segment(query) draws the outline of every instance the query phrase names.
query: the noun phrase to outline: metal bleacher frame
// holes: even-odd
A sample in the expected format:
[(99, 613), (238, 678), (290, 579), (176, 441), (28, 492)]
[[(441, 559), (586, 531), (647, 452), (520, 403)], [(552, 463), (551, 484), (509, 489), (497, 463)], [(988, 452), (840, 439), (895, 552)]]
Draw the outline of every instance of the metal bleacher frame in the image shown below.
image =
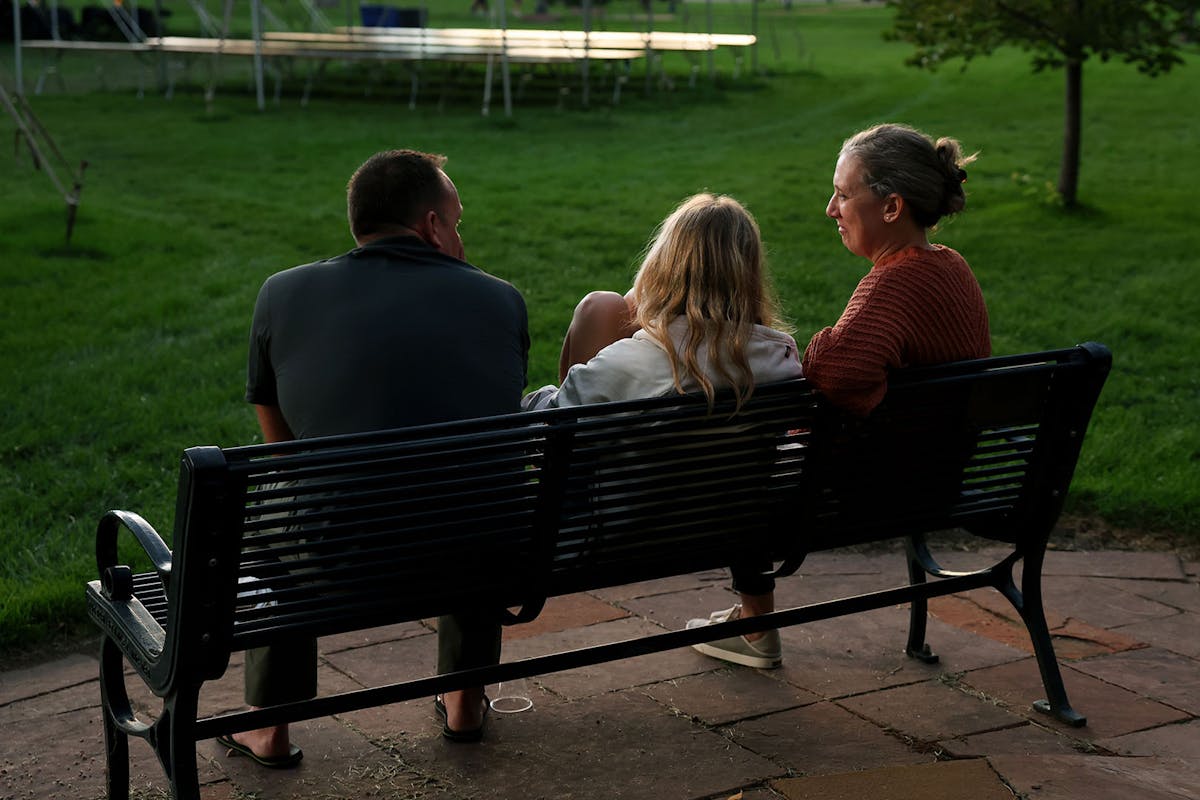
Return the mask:
[[(61, 39), (55, 24), (50, 39), (22, 41), (19, 20), (19, 0), (12, 0), (15, 23), (14, 40), (18, 93), (23, 93), (21, 54), (24, 49), (53, 52), (59, 57), (66, 52), (115, 52), (158, 56), (159, 82), (169, 95), (173, 87), (165, 59), (169, 54), (211, 56), (214, 70), (205, 99), (211, 102), (218, 60), (223, 56), (251, 58), (258, 109), (265, 109), (264, 72), (272, 60), (301, 59), (319, 62), (350, 61), (469, 63), (486, 63), (482, 113), (488, 115), (496, 69), (500, 72), (505, 116), (512, 116), (512, 64), (576, 64), (580, 72), (582, 105), (588, 106), (591, 62), (628, 65), (641, 58), (647, 59), (647, 89), (655, 58), (665, 50), (707, 55), (710, 75), (713, 71), (712, 54), (719, 47), (755, 47), (755, 34), (712, 34), (711, 6), (709, 2), (707, 34), (653, 30), (652, 16), (648, 16), (646, 31), (598, 31), (592, 29), (592, 0), (582, 0), (582, 30), (527, 29), (509, 28), (504, 0), (500, 0), (493, 28), (462, 28), (456, 29), (343, 26), (334, 27), (309, 0), (303, 0), (315, 27), (328, 28), (322, 31), (264, 31), (264, 17), (272, 17), (274, 27), (283, 27), (261, 0), (250, 0), (251, 39), (229, 37), (234, 0), (223, 0), (223, 18), (217, 21), (198, 0), (190, 0), (206, 37), (148, 36), (127, 7), (110, 4), (108, 10), (125, 41), (82, 41)], [(415, 106), (419, 81), (417, 70), (413, 69), (410, 107)], [(623, 77), (614, 81), (612, 103), (618, 103)], [(51, 19), (57, 23), (57, 0), (50, 0)], [(278, 103), (281, 78), (276, 74), (275, 98)], [(46, 73), (55, 67), (46, 67), (37, 85), (40, 92)], [(161, 0), (155, 0), (156, 12), (161, 20)], [(311, 75), (303, 99), (307, 101)]]

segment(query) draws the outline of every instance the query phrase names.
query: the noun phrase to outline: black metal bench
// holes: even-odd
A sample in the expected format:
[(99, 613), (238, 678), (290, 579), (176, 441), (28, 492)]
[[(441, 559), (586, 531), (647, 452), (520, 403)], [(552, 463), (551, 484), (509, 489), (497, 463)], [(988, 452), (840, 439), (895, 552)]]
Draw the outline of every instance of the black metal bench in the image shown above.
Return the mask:
[[(825, 405), (803, 379), (759, 388), (746, 408), (731, 418), (732, 400), (720, 397), (712, 414), (701, 397), (675, 397), (523, 414), (350, 436), (233, 448), (195, 447), (183, 453), (172, 551), (138, 515), (116, 510), (102, 517), (97, 534), (98, 581), (88, 583), (89, 613), (104, 631), (100, 665), (110, 798), (128, 797), (128, 735), (149, 740), (167, 773), (175, 798), (198, 798), (196, 741), (240, 730), (328, 715), (484, 684), (630, 657), (718, 638), (910, 602), (908, 653), (928, 661), (937, 660), (925, 643), (926, 599), (989, 585), (1015, 604), (1031, 635), (1047, 697), (1034, 705), (1073, 725), (1085, 724), (1068, 702), (1044, 616), (1040, 584), (1045, 545), (1060, 512), (1091, 413), (1112, 361), (1106, 347), (1088, 344), (1065, 350), (966, 362), (896, 374), (884, 403), (866, 420), (852, 419)], [(547, 597), (716, 568), (753, 554), (770, 557), (780, 576), (794, 571), (809, 552), (898, 537), (907, 540), (908, 585), (694, 630), (685, 630), (318, 698), (311, 701), (196, 719), (200, 685), (224, 674), (231, 654), (289, 634), (328, 635), (481, 607), (497, 607), (510, 623), (534, 618)], [(955, 527), (1011, 545), (1011, 551), (989, 568), (963, 573), (940, 569), (925, 544), (925, 534)], [(153, 724), (137, 720), (123, 682), (126, 662), (164, 703)], [(134, 534), (155, 570), (139, 575), (116, 563), (120, 531)], [(1014, 584), (1012, 567), (1023, 558), (1021, 586)]]

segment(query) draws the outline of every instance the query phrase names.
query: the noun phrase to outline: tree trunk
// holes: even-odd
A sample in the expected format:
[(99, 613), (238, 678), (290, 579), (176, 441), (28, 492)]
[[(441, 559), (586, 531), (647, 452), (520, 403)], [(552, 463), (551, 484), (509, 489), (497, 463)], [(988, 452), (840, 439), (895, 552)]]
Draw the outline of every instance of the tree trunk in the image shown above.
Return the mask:
[(1070, 58), (1065, 67), (1065, 121), (1062, 159), (1058, 184), (1058, 192), (1065, 206), (1072, 207), (1076, 206), (1080, 163), (1081, 141), (1082, 71), (1082, 59)]

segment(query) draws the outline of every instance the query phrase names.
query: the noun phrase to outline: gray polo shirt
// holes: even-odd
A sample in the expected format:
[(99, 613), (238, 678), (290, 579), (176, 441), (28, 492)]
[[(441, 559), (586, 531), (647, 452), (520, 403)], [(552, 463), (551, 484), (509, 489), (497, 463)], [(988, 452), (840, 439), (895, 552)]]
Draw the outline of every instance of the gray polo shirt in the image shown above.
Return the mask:
[(526, 308), (520, 293), (510, 284), (458, 259), (443, 254), (413, 236), (380, 240), (331, 259), (296, 267), (273, 275), (263, 284), (256, 302), (250, 338), (246, 398), (251, 403), (278, 406), (296, 438), (357, 432), (517, 412), (526, 378), (529, 341)]

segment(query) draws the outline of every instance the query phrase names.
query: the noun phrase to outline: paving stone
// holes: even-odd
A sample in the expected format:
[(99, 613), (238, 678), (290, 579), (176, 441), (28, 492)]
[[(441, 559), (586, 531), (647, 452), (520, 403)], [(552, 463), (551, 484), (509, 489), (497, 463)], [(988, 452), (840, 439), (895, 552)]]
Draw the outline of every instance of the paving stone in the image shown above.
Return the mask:
[[(1023, 651), (944, 622), (931, 616), (927, 622), (926, 642), (940, 660), (936, 667), (943, 673), (959, 673), (1023, 659), (1027, 656)], [(907, 637), (907, 626), (902, 634)]]
[(882, 766), (924, 763), (933, 760), (931, 755), (919, 752), (907, 746), (899, 739), (884, 732), (877, 726), (830, 702), (822, 702), (738, 723), (727, 730), (733, 740), (746, 749), (772, 759), (778, 764), (800, 774), (817, 775), (876, 768)]
[[(639, 686), (701, 673), (719, 668), (724, 663), (706, 657), (689, 648), (680, 648), (616, 662), (540, 675), (533, 679), (535, 683), (565, 698), (578, 699), (634, 686)], [(643, 619), (631, 617), (614, 621), (512, 642), (505, 645), (503, 658), (507, 661), (524, 659), (549, 653), (620, 641), (662, 632), (661, 628)]]
[[(441, 738), (443, 719), (435, 712), (432, 698), (419, 698), (414, 700), (361, 710), (338, 715), (348, 725), (381, 747), (394, 747)], [(529, 711), (515, 714), (488, 713), (488, 737), (496, 736), (514, 726), (553, 724), (553, 716), (545, 707), (547, 703), (562, 702), (561, 698), (556, 698), (530, 681), (527, 686), (528, 696), (533, 704)], [(495, 685), (486, 688), (490, 696), (496, 697)]]
[(1147, 648), (1074, 663), (1072, 667), (1079, 671), (1200, 717), (1200, 661), (1157, 648)]
[(635, 615), (655, 623), (663, 630), (681, 630), (690, 618), (707, 617), (712, 611), (729, 607), (737, 602), (737, 596), (729, 589), (727, 584), (710, 584), (699, 589), (650, 595), (623, 601), (621, 605)]
[[(1009, 602), (997, 592), (989, 589), (981, 589), (962, 594), (932, 598), (929, 603), (930, 614), (948, 623), (1029, 653), (1033, 653), (1032, 641), (1023, 621)], [(1052, 611), (1047, 611), (1046, 616), (1056, 653), (1060, 659), (1070, 660), (1143, 647), (1145, 643), (1121, 633), (1109, 631)]]
[[(11, 725), (26, 726), (38, 719), (89, 708), (95, 709), (99, 707), (100, 699), (99, 681), (94, 678), (89, 682), (77, 684), (67, 683), (65, 688), (54, 691), (45, 691), (22, 700), (18, 700), (0, 707), (0, 726), (6, 727)], [(45, 688), (50, 689), (53, 673), (48, 672)]]
[(1182, 563), (1176, 554), (1167, 552), (1100, 551), (1094, 552), (1071, 551), (1047, 551), (1042, 571), (1044, 576), (1071, 575), (1112, 578), (1131, 578), (1173, 580), (1183, 579), (1185, 574)]
[(1051, 756), (1037, 757), (1004, 755), (989, 757), (989, 762), (1020, 796), (1029, 800), (1132, 800), (1189, 800), (1196, 797), (1196, 787), (1200, 785), (1200, 770), (1194, 765), (1175, 760), (1092, 756)]
[(371, 745), (368, 740), (338, 719), (323, 718), (293, 724), (292, 739), (304, 749), (305, 757), (297, 768), (288, 770), (268, 770), (241, 756), (231, 756), (213, 739), (198, 746), (231, 779), (241, 797), (251, 796), (257, 800), (289, 800), (374, 797), (378, 798), (403, 796), (409, 787), (423, 779), (405, 768), (393, 755)]
[(0, 673), (0, 707), (18, 701), (63, 688), (70, 685), (96, 680), (99, 672), (99, 664), (97, 658), (78, 654), (72, 654), (62, 658), (42, 665)]
[(1012, 794), (984, 759), (975, 759), (881, 768), (860, 772), (833, 775), (782, 779), (772, 782), (772, 787), (791, 800), (860, 800), (867, 798), (882, 800), (1012, 800)]
[(697, 573), (594, 590), (589, 593), (593, 596), (610, 603), (620, 603), (621, 601), (667, 593), (696, 590), (711, 587), (729, 587), (730, 577), (727, 570), (710, 570)]
[(379, 643), (372, 646), (326, 654), (322, 657), (331, 666), (356, 683), (365, 686), (379, 686), (400, 681), (432, 675), (436, 673), (437, 644), (435, 634), (421, 636)]
[(441, 736), (443, 721), (435, 712), (432, 698), (419, 698), (413, 700), (360, 710), (336, 716), (345, 723), (379, 746), (390, 747), (399, 742), (413, 740), (429, 740)]
[(1022, 718), (938, 680), (891, 688), (839, 700), (839, 705), (880, 725), (922, 742), (932, 742), (936, 740), (1010, 727), (1022, 723)]
[(1195, 763), (1200, 763), (1200, 719), (1194, 719), (1189, 722), (1165, 726), (1109, 739), (1101, 740), (1097, 744), (1117, 754), (1136, 756), (1154, 756), (1183, 759)]
[(1200, 576), (1200, 562), (1194, 561), (1190, 561), (1185, 564), (1185, 570), (1188, 576), (1192, 577), (1196, 577)]
[(1192, 581), (1172, 581), (1114, 579), (1101, 581), (1100, 585), (1106, 589), (1114, 587), (1133, 595), (1148, 599), (1176, 610), (1185, 611), (1200, 612), (1200, 583)]
[[(105, 796), (105, 748), (100, 708), (94, 707), (59, 713), (44, 713), (22, 724), (17, 735), (0, 736), (0, 775), (4, 778), (0, 796), (8, 800), (79, 798), (96, 798)], [(149, 746), (141, 740), (133, 739), (129, 743), (131, 787), (147, 791), (152, 788), (166, 788), (167, 781)], [(202, 757), (199, 761), (201, 782), (219, 781), (223, 776)]]
[(710, 731), (670, 712), (638, 691), (630, 690), (568, 702), (552, 698), (531, 713), (516, 714), (505, 720), (493, 715), (483, 743), (468, 748), (439, 740), (435, 742), (410, 741), (394, 752), (411, 768), (451, 786), (459, 797), (579, 800), (598, 798), (693, 798), (734, 795), (742, 786), (753, 786), (785, 772), (771, 762), (734, 744), (719, 732)]
[[(1142, 637), (1128, 636), (1118, 630), (1106, 630), (1067, 616), (1062, 623), (1051, 628), (1050, 632), (1055, 653), (1060, 660), (1077, 660), (1112, 653), (1138, 649), (1145, 647), (1146, 643)], [(1031, 641), (1028, 652), (1033, 652)], [(1130, 629), (1130, 633), (1138, 632)]]
[[(1177, 607), (1163, 599), (1170, 596), (1172, 589), (1188, 589), (1188, 584), (1162, 581), (1116, 579), (1092, 579), (1075, 576), (1061, 576), (1044, 582), (1043, 595), (1045, 607), (1061, 614), (1104, 628), (1113, 628), (1146, 620), (1169, 616), (1177, 613)], [(1200, 587), (1192, 587), (1192, 591), (1200, 606)]]
[[(201, 784), (201, 791), (203, 800), (241, 800), (246, 796), (239, 794), (236, 788), (228, 779), (223, 779), (218, 782), (210, 784)], [(134, 792), (131, 796), (132, 800), (147, 800), (151, 797), (155, 800), (164, 799), (168, 796), (162, 788), (149, 788), (149, 794)]]
[(804, 574), (777, 580), (776, 603), (779, 609), (838, 599), (893, 588), (906, 582), (905, 578), (899, 574), (892, 579), (876, 570), (871, 572), (836, 574)]
[[(44, 757), (65, 765), (67, 757), (85, 766), (80, 771), (95, 770), (100, 777), (80, 776), (85, 786), (96, 780), (103, 786), (104, 750), (98, 680), (74, 686), (0, 708), (0, 724), (21, 724), (24, 729), (37, 730), (37, 736), (11, 739), (23, 753), (18, 765), (26, 761), (39, 751), (39, 738), (50, 742)], [(225, 712), (243, 708), (241, 670), (235, 668), (221, 680), (207, 684), (201, 695), (201, 715)], [(131, 738), (130, 748), (133, 764), (133, 786), (152, 793), (162, 791), (168, 785), (154, 756), (147, 744)], [(158, 717), (163, 704), (138, 679), (128, 678), (126, 682), (135, 711), (143, 721), (150, 722)], [(342, 691), (358, 687), (336, 671), (324, 666), (319, 672), (320, 685), (324, 691)], [(222, 780), (225, 774), (206, 762), (205, 752), (217, 747), (214, 742), (199, 742), (197, 747), (200, 758), (202, 783)], [(19, 770), (30, 770), (37, 776), (42, 756), (37, 761), (19, 766)], [(0, 744), (0, 764), (12, 763), (14, 758)], [(67, 793), (65, 783), (55, 783), (56, 792), (45, 796), (57, 798)], [(76, 740), (84, 747), (78, 752), (69, 749)], [(65, 719), (71, 722), (59, 725)]]
[(792, 627), (781, 631), (784, 651), (784, 663), (778, 674), (790, 683), (826, 698), (831, 698), (871, 691), (890, 686), (927, 680), (941, 673), (941, 665), (928, 665), (906, 656), (903, 649), (907, 638), (908, 609), (900, 607), (889, 607), (859, 614)]
[[(1053, 635), (1084, 638), (1108, 651), (1116, 651), (1124, 649), (1132, 649), (1142, 645), (1138, 641), (1119, 634), (1108, 632), (1047, 603), (1044, 596), (1044, 612), (1047, 624)], [(956, 596), (965, 598), (996, 615), (1007, 619), (1024, 630), (1024, 625), (1019, 614), (1010, 602), (998, 592), (988, 589), (979, 589)], [(1065, 629), (1069, 629), (1070, 633), (1061, 633)]]
[(1028, 723), (1016, 727), (948, 739), (939, 742), (938, 746), (943, 752), (956, 758), (970, 758), (991, 755), (1032, 755), (1075, 754), (1089, 749), (1088, 744), (1050, 730), (1034, 723)]
[(320, 653), (328, 653), (424, 635), (428, 634), (433, 629), (419, 621), (412, 621), (359, 631), (353, 631), (319, 639), (318, 645)]
[(1035, 658), (970, 672), (962, 677), (963, 684), (1007, 705), (1009, 710), (1075, 738), (1090, 740), (1104, 739), (1187, 719), (1187, 714), (1065, 666), (1061, 667), (1066, 691), (1073, 707), (1087, 717), (1087, 726), (1080, 728), (1073, 728), (1031, 708), (1031, 702), (1045, 697)]
[(1192, 612), (1183, 612), (1173, 616), (1160, 619), (1146, 621), (1123, 627), (1116, 630), (1168, 650), (1200, 659), (1200, 613)]
[[(198, 712), (202, 717), (246, 709), (244, 694), (244, 665), (238, 665), (227, 670), (224, 676), (216, 681), (207, 682), (201, 690)], [(345, 692), (363, 688), (364, 684), (355, 681), (327, 664), (318, 663), (318, 692), (325, 695)], [(143, 687), (138, 690), (139, 707), (157, 714), (162, 702), (157, 700)], [(134, 696), (132, 681), (127, 681), (131, 695)]]
[(629, 612), (587, 594), (574, 594), (566, 596), (549, 598), (539, 616), (531, 622), (512, 626), (506, 626), (503, 630), (504, 642), (615, 620), (629, 616)]
[(975, 598), (975, 592), (965, 595), (955, 595), (931, 598), (929, 602), (929, 612), (931, 616), (948, 624), (1004, 644), (1010, 647), (1025, 650), (1029, 650), (1029, 637), (1023, 625), (1018, 625), (1008, 616), (995, 613), (982, 605)]
[(818, 696), (774, 678), (768, 672), (754, 669), (728, 668), (704, 674), (655, 684), (644, 688), (645, 693), (662, 704), (692, 718), (698, 719), (709, 725), (718, 725), (813, 703), (821, 700)]

